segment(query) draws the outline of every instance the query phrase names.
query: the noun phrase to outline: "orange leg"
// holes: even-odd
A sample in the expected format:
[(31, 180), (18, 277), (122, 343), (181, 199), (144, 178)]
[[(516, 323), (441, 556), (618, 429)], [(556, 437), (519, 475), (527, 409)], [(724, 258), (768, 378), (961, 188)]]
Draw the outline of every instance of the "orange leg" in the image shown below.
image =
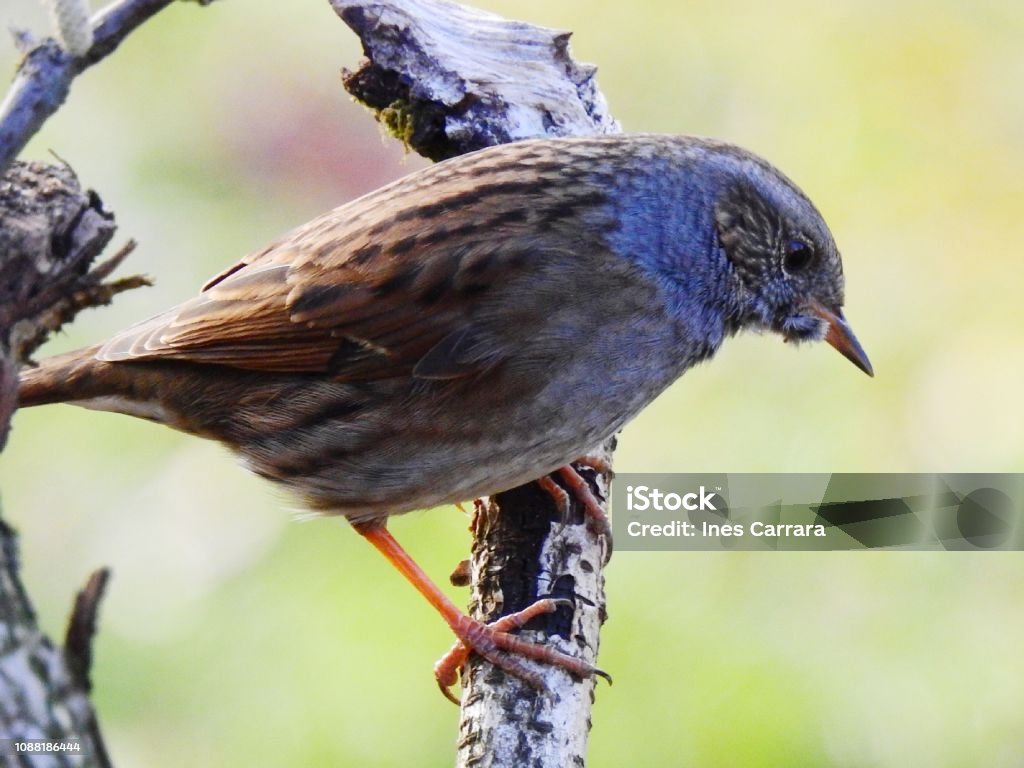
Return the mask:
[[(443, 593), (391, 535), (383, 521), (364, 524), (354, 524), (355, 529), (369, 541), (428, 601), (442, 616), (462, 644), (497, 666), (540, 690), (546, 689), (542, 677), (524, 662), (523, 658), (560, 667), (580, 678), (597, 674), (605, 675), (601, 671), (584, 661), (543, 646), (528, 642), (508, 633), (506, 629), (515, 627), (517, 619), (513, 619), (510, 626), (499, 629), (470, 618)], [(446, 696), (454, 701), (447, 688), (454, 682), (446, 668), (441, 671), (448, 676), (444, 679), (438, 676), (438, 682)], [(557, 608), (557, 604), (552, 607), (545, 606), (534, 610), (532, 606), (526, 609), (525, 613), (534, 612), (528, 618)]]

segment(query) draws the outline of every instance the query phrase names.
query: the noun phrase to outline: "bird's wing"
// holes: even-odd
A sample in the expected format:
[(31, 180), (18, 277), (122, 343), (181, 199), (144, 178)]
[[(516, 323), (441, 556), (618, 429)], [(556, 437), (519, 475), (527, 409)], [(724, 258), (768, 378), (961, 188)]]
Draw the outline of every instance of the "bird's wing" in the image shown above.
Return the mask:
[[(563, 258), (587, 244), (577, 225), (578, 206), (595, 206), (600, 202), (594, 194), (556, 184), (545, 194), (545, 183), (525, 184), (521, 167), (509, 169), (516, 181), (503, 181), (490, 172), (483, 181), (470, 175), (424, 182), (398, 195), (394, 184), (313, 221), (212, 279), (194, 299), (117, 335), (103, 346), (97, 356), (106, 361), (171, 359), (285, 373), (326, 373), (340, 380), (376, 379), (402, 375), (441, 379), (471, 375), (499, 362), (503, 350), (489, 349), (474, 336), (473, 315), (479, 304), (513, 279), (540, 267), (546, 258)], [(526, 191), (534, 194), (529, 203), (523, 203)]]

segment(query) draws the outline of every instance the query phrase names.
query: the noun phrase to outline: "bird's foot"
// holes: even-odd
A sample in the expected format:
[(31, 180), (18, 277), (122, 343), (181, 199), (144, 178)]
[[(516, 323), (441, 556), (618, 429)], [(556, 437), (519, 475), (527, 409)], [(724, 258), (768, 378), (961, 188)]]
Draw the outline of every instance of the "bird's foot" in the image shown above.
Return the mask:
[[(569, 519), (571, 508), (570, 494), (580, 502), (585, 513), (588, 530), (597, 535), (604, 538), (607, 543), (607, 554), (604, 561), (610, 560), (613, 545), (610, 522), (601, 503), (591, 490), (589, 484), (571, 464), (557, 470), (551, 475), (545, 476), (537, 480), (538, 485), (553, 498), (563, 523)], [(610, 478), (613, 473), (608, 462), (596, 457), (583, 457), (574, 463), (589, 467)], [(556, 474), (561, 478), (570, 491), (568, 492), (552, 478)]]
[(510, 630), (520, 628), (533, 617), (553, 612), (563, 605), (574, 605), (571, 601), (560, 599), (542, 599), (523, 610), (488, 625), (467, 616), (437, 587), (387, 530), (386, 520), (377, 519), (353, 524), (354, 528), (386, 558), (438, 611), (460, 641), (435, 667), (435, 674), (442, 691), (450, 700), (458, 703), (448, 689), (458, 680), (458, 673), (470, 652), (475, 652), (499, 667), (520, 678), (539, 690), (546, 690), (542, 676), (525, 663), (527, 659), (560, 667), (579, 677), (598, 675), (610, 679), (606, 673), (586, 662), (550, 648), (527, 641), (510, 634)]
[(552, 475), (545, 475), (536, 481), (537, 485), (552, 498), (558, 513), (559, 522), (564, 525), (568, 523), (571, 512), (571, 499), (568, 493), (553, 479)]
[(501, 618), (489, 624), (477, 621), (464, 614), (451, 627), (459, 639), (435, 665), (434, 674), (441, 692), (453, 703), (459, 704), (459, 700), (452, 694), (451, 689), (459, 680), (460, 672), (473, 651), (496, 666), (517, 677), (539, 691), (546, 691), (547, 687), (541, 674), (525, 663), (524, 658), (559, 667), (580, 678), (598, 675), (611, 682), (611, 676), (587, 662), (551, 648), (527, 641), (509, 633), (522, 627), (535, 617), (552, 613), (560, 607), (574, 605), (568, 599), (540, 599), (523, 610)]

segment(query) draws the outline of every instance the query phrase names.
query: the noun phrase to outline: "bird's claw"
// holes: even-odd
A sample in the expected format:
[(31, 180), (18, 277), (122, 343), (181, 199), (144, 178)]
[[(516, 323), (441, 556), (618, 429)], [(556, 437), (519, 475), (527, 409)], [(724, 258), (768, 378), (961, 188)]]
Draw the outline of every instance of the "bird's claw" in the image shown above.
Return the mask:
[(552, 613), (561, 607), (573, 607), (573, 601), (563, 598), (546, 598), (537, 601), (523, 610), (501, 618), (487, 625), (467, 617), (456, 627), (452, 627), (459, 639), (436, 663), (434, 669), (435, 678), (443, 695), (455, 704), (460, 703), (450, 690), (459, 679), (461, 670), (472, 651), (541, 692), (547, 692), (548, 688), (540, 674), (523, 662), (523, 658), (559, 667), (579, 677), (599, 676), (611, 683), (611, 677), (605, 672), (582, 660), (548, 647), (524, 640), (509, 633), (521, 628), (535, 617)]

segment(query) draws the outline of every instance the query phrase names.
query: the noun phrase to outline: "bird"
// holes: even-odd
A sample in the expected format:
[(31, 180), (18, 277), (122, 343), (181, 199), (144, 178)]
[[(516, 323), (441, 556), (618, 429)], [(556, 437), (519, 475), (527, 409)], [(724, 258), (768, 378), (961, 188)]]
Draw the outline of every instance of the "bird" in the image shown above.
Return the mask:
[[(538, 687), (543, 684), (524, 659), (557, 665), (580, 677), (604, 673), (592, 664), (517, 637), (510, 631), (531, 616), (557, 608), (557, 601), (539, 601), (522, 613), (488, 626), (467, 616), (430, 579), (387, 530), (392, 516), (494, 494), (556, 473), (621, 428), (688, 369), (713, 357), (726, 338), (745, 330), (772, 332), (793, 343), (824, 340), (870, 376), (874, 370), (843, 314), (844, 278), (841, 255), (821, 214), (800, 188), (766, 160), (738, 146), (707, 138), (660, 133), (526, 140), (482, 149), (423, 168), (320, 216), (245, 257), (207, 282), (196, 296), (97, 345), (44, 360), (20, 374), (20, 406), (67, 403), (146, 419), (229, 446), (248, 469), (293, 493), (314, 513), (343, 516), (435, 606), (463, 646)], [(443, 691), (453, 683), (449, 672), (437, 676)]]

